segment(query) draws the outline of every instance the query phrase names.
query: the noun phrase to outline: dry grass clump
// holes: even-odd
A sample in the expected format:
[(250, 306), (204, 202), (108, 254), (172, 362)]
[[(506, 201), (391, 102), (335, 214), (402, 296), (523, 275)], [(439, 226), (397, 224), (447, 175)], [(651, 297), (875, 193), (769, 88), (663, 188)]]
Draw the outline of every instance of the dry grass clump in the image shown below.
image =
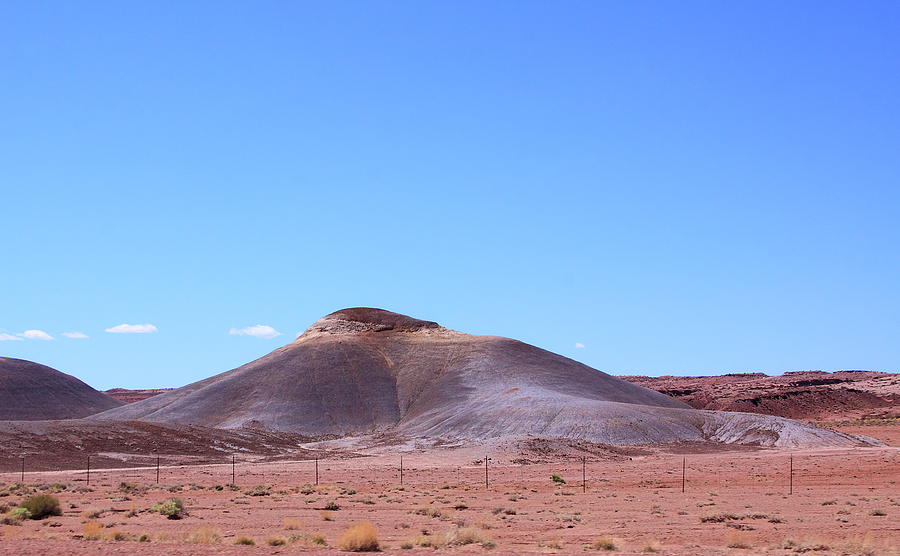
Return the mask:
[(190, 534), (187, 540), (188, 543), (195, 544), (205, 544), (209, 545), (214, 544), (220, 544), (222, 540), (221, 533), (218, 529), (211, 527), (201, 527)]
[(82, 512), (81, 516), (85, 519), (90, 520), (96, 519), (102, 517), (106, 510), (100, 509), (90, 509)]
[(109, 531), (104, 535), (104, 539), (108, 541), (126, 541), (131, 539), (130, 535), (118, 530), (114, 529)]
[(321, 510), (320, 513), (320, 517), (321, 517), (323, 521), (332, 521), (334, 520), (333, 516), (333, 512), (329, 510)]
[(283, 546), (287, 544), (287, 542), (284, 538), (278, 537), (269, 537), (266, 542), (270, 546)]
[(485, 547), (492, 547), (495, 543), (491, 540), (487, 538), (477, 529), (469, 527), (457, 527), (452, 529), (438, 533), (434, 535), (425, 535), (416, 540), (416, 544), (423, 547), (440, 548), (454, 546), (462, 546), (472, 544), (480, 544)]
[(234, 544), (237, 545), (251, 546), (255, 546), (256, 543), (253, 539), (246, 536), (240, 536), (235, 539)]
[(302, 523), (299, 518), (293, 517), (285, 517), (283, 520), (283, 525), (285, 529), (290, 530), (298, 530), (302, 528)]
[(380, 548), (376, 530), (374, 526), (371, 522), (361, 522), (350, 527), (343, 532), (339, 537), (337, 541), (337, 546), (342, 550), (354, 552), (365, 552), (378, 551)]
[(426, 516), (434, 518), (440, 518), (444, 515), (441, 510), (437, 508), (427, 507), (422, 507), (414, 510), (413, 514)]
[(84, 540), (100, 540), (103, 530), (103, 525), (96, 521), (89, 521), (82, 526), (82, 535)]
[(736, 531), (730, 531), (726, 537), (726, 545), (728, 548), (743, 549), (747, 549), (751, 548), (751, 544), (747, 536)]
[(720, 523), (728, 521), (737, 521), (742, 519), (742, 516), (734, 514), (728, 513), (721, 513), (718, 514), (703, 516), (699, 519), (703, 523)]
[(604, 537), (606, 536), (597, 538), (592, 544), (591, 547), (593, 550), (604, 551), (614, 551), (619, 550), (614, 540), (610, 537)]

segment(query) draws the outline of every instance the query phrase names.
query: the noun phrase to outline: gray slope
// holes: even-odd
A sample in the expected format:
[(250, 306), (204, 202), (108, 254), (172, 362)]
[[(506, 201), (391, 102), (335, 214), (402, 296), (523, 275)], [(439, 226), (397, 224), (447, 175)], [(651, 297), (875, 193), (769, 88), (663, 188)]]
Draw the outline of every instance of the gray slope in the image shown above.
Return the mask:
[(556, 354), (511, 339), (468, 335), (441, 328), (437, 324), (374, 309), (349, 309), (325, 316), (293, 343), (241, 367), (167, 393), (103, 413), (97, 418), (146, 420), (229, 428), (252, 426), (311, 435), (345, 435), (392, 431), (418, 436), (439, 436), (477, 439), (526, 434), (580, 438), (617, 444), (661, 443), (688, 440), (716, 440), (767, 445), (845, 445), (860, 440), (795, 422), (757, 415), (702, 412), (652, 390), (643, 388)]
[(0, 420), (44, 420), (81, 418), (120, 406), (122, 402), (94, 389), (77, 378), (46, 366), (26, 360), (0, 357)]

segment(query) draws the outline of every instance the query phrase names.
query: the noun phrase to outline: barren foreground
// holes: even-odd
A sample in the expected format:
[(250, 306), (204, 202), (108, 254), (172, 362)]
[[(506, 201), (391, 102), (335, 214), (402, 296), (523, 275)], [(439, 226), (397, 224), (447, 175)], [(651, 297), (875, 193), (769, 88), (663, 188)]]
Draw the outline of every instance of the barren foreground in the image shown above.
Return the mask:
[[(3, 473), (1, 505), (14, 506), (28, 493), (53, 489), (62, 502), (63, 516), (2, 526), (0, 553), (9, 554), (263, 554), (337, 551), (338, 536), (351, 524), (368, 520), (376, 527), (382, 550), (413, 552), (472, 552), (504, 554), (533, 552), (570, 553), (614, 548), (621, 553), (659, 552), (665, 554), (896, 554), (900, 539), (900, 453), (896, 447), (790, 451), (743, 449), (736, 451), (708, 445), (600, 450), (589, 446), (534, 439), (516, 445), (414, 450), (403, 452), (403, 486), (400, 482), (400, 454), (395, 447), (363, 457), (319, 460), (319, 486), (315, 486), (315, 461), (249, 462), (246, 457), (236, 465), (236, 486), (232, 486), (232, 465), (162, 467), (157, 485), (155, 467), (92, 472), (90, 486), (83, 471), (29, 473), (24, 488), (15, 485), (17, 474)], [(187, 515), (176, 521), (148, 509), (171, 497), (182, 498)], [(490, 453), (486, 488), (483, 453)], [(586, 485), (582, 487), (582, 456), (586, 456)], [(685, 490), (682, 494), (682, 463), (686, 464)], [(879, 437), (883, 431), (869, 427), (868, 434)], [(243, 537), (256, 546), (235, 545)], [(564, 484), (550, 480), (555, 473), (565, 480)], [(788, 472), (793, 458), (793, 486)]]

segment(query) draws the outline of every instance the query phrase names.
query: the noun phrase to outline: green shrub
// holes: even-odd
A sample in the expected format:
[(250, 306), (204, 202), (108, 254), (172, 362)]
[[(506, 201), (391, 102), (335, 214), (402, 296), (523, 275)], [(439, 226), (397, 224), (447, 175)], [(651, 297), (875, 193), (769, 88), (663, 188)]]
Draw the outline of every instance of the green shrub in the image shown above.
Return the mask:
[(551, 476), (551, 480), (555, 483), (560, 484), (566, 484), (566, 481), (560, 476), (556, 474), (552, 474)]
[(175, 520), (180, 519), (185, 516), (185, 512), (182, 500), (178, 498), (171, 498), (151, 507), (151, 511), (165, 516), (169, 519)]
[(31, 518), (31, 513), (25, 508), (19, 507), (11, 510), (0, 519), (0, 524), (5, 525), (21, 525), (22, 521)]
[(59, 499), (53, 495), (45, 494), (30, 497), (20, 504), (20, 508), (23, 508), (30, 513), (30, 518), (36, 520), (51, 516), (57, 516), (62, 515)]

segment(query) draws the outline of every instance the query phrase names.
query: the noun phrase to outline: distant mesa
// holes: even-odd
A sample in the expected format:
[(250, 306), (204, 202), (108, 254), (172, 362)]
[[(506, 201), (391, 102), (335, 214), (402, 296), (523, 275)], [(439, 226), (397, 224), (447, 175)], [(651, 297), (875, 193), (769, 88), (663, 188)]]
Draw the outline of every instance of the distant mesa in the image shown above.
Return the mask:
[(25, 360), (0, 357), (0, 420), (26, 420), (31, 421), (81, 418), (120, 406), (122, 402), (94, 389), (78, 379), (49, 367)]
[(436, 323), (374, 308), (350, 308), (331, 313), (311, 325), (297, 340), (245, 365), (192, 384), (104, 412), (95, 418), (193, 424), (230, 429), (250, 427), (314, 436), (388, 434), (412, 437), (480, 440), (527, 435), (581, 439), (612, 444), (649, 444), (688, 441), (712, 441), (766, 446), (859, 445), (867, 440), (777, 417), (718, 411), (699, 411), (668, 396), (612, 376), (562, 356), (509, 338), (470, 335), (444, 328)]

